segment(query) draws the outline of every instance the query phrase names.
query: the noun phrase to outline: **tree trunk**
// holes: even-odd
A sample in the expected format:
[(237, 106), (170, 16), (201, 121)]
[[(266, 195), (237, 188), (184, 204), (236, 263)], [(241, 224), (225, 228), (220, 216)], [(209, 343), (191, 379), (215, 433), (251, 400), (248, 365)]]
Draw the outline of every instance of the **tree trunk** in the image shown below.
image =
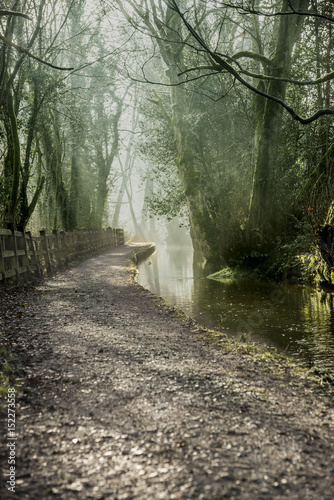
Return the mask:
[(77, 156), (77, 150), (76, 139), (77, 135), (74, 135), (72, 149), (71, 167), (70, 190), (70, 208), (71, 206), (70, 215), (69, 226), (70, 230), (78, 229), (78, 216), (79, 208), (80, 190), (79, 186), (80, 178), (79, 168)]
[(10, 91), (8, 95), (6, 105), (6, 113), (8, 122), (6, 125), (8, 152), (5, 161), (5, 181), (9, 188), (10, 183), (10, 194), (5, 217), (7, 225), (10, 229), (16, 229), (17, 210), (19, 194), (21, 163), (21, 154), (18, 130), (18, 126), (14, 106), (13, 97)]
[(25, 156), (22, 171), (20, 191), (20, 200), (21, 202), (17, 226), (19, 231), (24, 231), (35, 208), (40, 195), (44, 186), (45, 178), (39, 173), (37, 184), (31, 203), (28, 200), (28, 186), (31, 169), (31, 163), (32, 149), (34, 142), (37, 119), (44, 98), (40, 98), (39, 91), (38, 82), (34, 80), (34, 99), (30, 117), (28, 123), (28, 131), (25, 152)]
[(58, 211), (61, 219), (61, 227), (66, 231), (70, 230), (71, 209), (69, 201), (69, 197), (63, 180), (62, 171), (61, 144), (60, 146), (59, 127), (56, 117), (52, 117), (52, 125), (53, 129), (51, 132), (49, 125), (44, 120), (42, 135), (44, 146), (44, 152), (46, 159), (47, 168), (50, 174), (51, 183), (54, 193), (56, 208), (54, 216), (54, 220), (52, 229), (58, 230)]
[[(110, 174), (112, 165), (119, 148), (119, 132), (118, 128), (123, 108), (123, 104), (127, 91), (127, 89), (122, 98), (118, 98), (114, 92), (113, 97), (116, 104), (116, 109), (112, 119), (111, 127), (112, 129), (112, 143), (109, 151), (109, 144), (111, 140), (107, 130), (105, 130), (103, 138), (97, 142), (95, 148), (97, 152), (96, 154), (98, 171), (97, 176), (97, 188), (95, 204), (95, 213), (94, 215), (97, 227), (102, 227), (103, 221), (103, 217), (109, 189), (108, 188), (108, 178)], [(103, 120), (105, 112), (103, 102), (100, 102), (97, 107), (96, 111), (100, 119)]]
[(115, 210), (113, 215), (112, 222), (112, 227), (116, 229), (119, 225), (119, 221), (121, 206), (123, 201), (123, 197), (125, 192), (125, 181), (126, 180), (122, 179), (121, 185), (118, 193)]
[[(283, 108), (274, 102), (260, 97), (256, 97), (256, 115), (257, 123), (255, 137), (255, 165), (249, 213), (248, 233), (250, 248), (267, 247), (276, 231), (279, 220), (278, 212), (275, 202), (275, 180), (277, 161), (279, 150), (279, 137), (282, 124), (282, 118)], [(291, 59), (294, 46), (301, 32), (303, 16), (280, 16), (275, 53), (270, 66), (272, 76), (288, 77), (291, 67)], [(288, 83), (280, 81), (271, 81), (266, 87), (266, 92), (284, 100)], [(309, 0), (299, 0), (293, 7), (297, 10), (307, 11)], [(281, 10), (289, 11), (289, 0), (283, 0)], [(262, 81), (259, 86), (263, 87)]]
[[(181, 181), (184, 188), (189, 211), (190, 233), (192, 240), (194, 249), (199, 252), (208, 260), (215, 260), (219, 257), (215, 248), (215, 238), (209, 212), (205, 202), (201, 188), (202, 184), (199, 161), (200, 156), (197, 151), (200, 140), (193, 131), (191, 114), (187, 115), (185, 101), (186, 94), (183, 89), (179, 85), (179, 77), (180, 69), (185, 68), (183, 60), (183, 51), (177, 42), (167, 47), (167, 49), (161, 52), (168, 67), (166, 74), (169, 79), (171, 85), (172, 123), (178, 155), (178, 170)], [(169, 20), (169, 25), (173, 32), (177, 34), (180, 28), (180, 17), (172, 14)]]
[[(190, 232), (194, 247), (197, 251), (201, 251), (206, 259), (210, 260), (216, 257), (213, 247), (210, 245), (211, 239), (209, 234), (211, 225), (208, 211), (203, 196), (201, 186), (202, 184), (200, 171), (198, 167), (198, 155), (195, 148), (199, 141), (192, 129), (191, 121), (187, 119), (184, 110), (184, 92), (178, 87), (172, 87), (171, 93), (172, 103), (172, 121), (178, 154), (178, 170), (181, 181), (184, 187), (189, 211), (190, 225)], [(173, 76), (171, 76), (171, 82), (173, 82)]]

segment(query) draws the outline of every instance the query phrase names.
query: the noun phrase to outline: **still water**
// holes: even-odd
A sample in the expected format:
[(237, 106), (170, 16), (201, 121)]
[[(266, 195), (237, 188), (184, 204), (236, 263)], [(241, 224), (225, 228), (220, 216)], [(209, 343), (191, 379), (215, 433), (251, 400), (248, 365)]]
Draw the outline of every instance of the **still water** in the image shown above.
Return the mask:
[(334, 294), (322, 292), (305, 286), (276, 283), (245, 279), (218, 281), (204, 277), (199, 265), (193, 265), (193, 252), (191, 248), (185, 247), (178, 248), (161, 246), (148, 260), (140, 265), (138, 282), (155, 294), (176, 305), (202, 324), (213, 328), (217, 326), (226, 333), (233, 335), (247, 334), (248, 338), (302, 358), (311, 366), (334, 369)]

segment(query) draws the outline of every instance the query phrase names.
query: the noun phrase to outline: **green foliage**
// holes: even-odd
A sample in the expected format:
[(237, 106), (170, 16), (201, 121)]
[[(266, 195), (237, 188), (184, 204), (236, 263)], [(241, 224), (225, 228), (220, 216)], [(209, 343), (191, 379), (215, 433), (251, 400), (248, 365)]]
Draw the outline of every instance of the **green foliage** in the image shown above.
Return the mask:
[[(136, 131), (135, 149), (147, 167), (147, 174), (141, 178), (153, 187), (146, 199), (147, 214), (170, 219), (177, 215), (189, 219), (195, 244), (209, 247), (211, 257), (226, 264), (253, 267), (276, 276), (287, 276), (292, 268), (304, 269), (299, 256), (315, 253), (314, 234), (324, 222), (334, 198), (333, 174), (334, 152), (333, 147), (334, 127), (332, 118), (322, 118), (304, 128), (275, 104), (251, 93), (227, 73), (212, 71), (207, 67), (211, 60), (190, 36), (186, 27), (176, 15), (170, 16), (164, 3), (157, 4), (155, 17), (145, 10), (145, 2), (139, 2), (132, 26), (146, 27), (129, 37), (127, 28), (123, 37), (130, 43), (136, 42), (126, 54), (113, 50), (121, 45), (105, 27), (105, 12), (100, 18), (98, 3), (93, 13), (86, 3), (61, 1), (48, 4), (55, 6), (52, 21), (44, 10), (39, 34), (30, 48), (34, 53), (45, 54), (49, 62), (76, 66), (72, 74), (52, 70), (27, 56), (15, 74), (17, 57), (3, 46), (7, 71), (2, 73), (3, 79), (13, 76), (12, 94), (19, 133), (19, 151), (13, 147), (9, 118), (4, 105), (0, 112), (0, 225), (9, 224), (10, 193), (16, 190), (16, 220), (24, 225), (28, 220), (35, 195), (40, 197), (32, 224), (50, 229), (69, 229), (102, 224), (107, 196), (120, 172), (113, 171), (112, 164), (124, 137), (119, 135), (120, 101), (124, 97), (125, 109), (131, 99), (124, 92), (125, 80), (120, 74), (138, 76), (170, 85), (166, 87), (141, 85), (134, 91), (135, 101), (141, 102), (139, 127)], [(331, 71), (333, 25), (324, 18), (305, 16), (299, 37), (300, 16), (290, 38), (284, 36), (290, 16), (284, 18), (249, 15), (233, 7), (210, 9), (206, 2), (186, 2), (183, 7), (192, 7), (185, 13), (203, 38), (235, 68), (261, 75), (285, 76), (297, 80), (313, 80)], [(331, 106), (334, 91), (330, 81), (315, 85), (296, 85), (278, 80), (263, 80), (242, 74), (260, 90), (275, 92), (302, 115), (310, 115), (317, 109)], [(28, 47), (34, 27), (19, 19), (20, 30), (13, 32), (13, 41)], [(22, 166), (19, 189), (13, 174), (13, 152), (20, 153)], [(322, 14), (332, 16), (332, 1), (317, 1), (317, 8)], [(142, 38), (144, 30), (151, 35), (149, 45)], [(42, 191), (38, 192), (43, 176), (46, 180)], [(123, 32), (117, 27), (117, 36)]]
[[(160, 94), (155, 92), (154, 97), (144, 101), (140, 109), (142, 119), (139, 125), (143, 133), (141, 141), (138, 148), (140, 155), (144, 162), (149, 162), (150, 167), (143, 177), (143, 183), (148, 181), (151, 187), (149, 195), (145, 199), (145, 213), (146, 217), (151, 217), (155, 216), (164, 218), (168, 221), (177, 216), (187, 225), (187, 210), (186, 197), (177, 170), (177, 158), (176, 147), (172, 129), (167, 114), (170, 110), (168, 109), (169, 103), (164, 93)], [(149, 122), (150, 128), (146, 127)]]
[[(29, 12), (33, 22), (29, 23), (21, 19), (13, 24), (13, 42), (30, 48), (32, 53), (42, 55), (46, 62), (65, 67), (77, 66), (73, 73), (55, 70), (31, 57), (23, 57), (21, 52), (10, 54), (7, 45), (1, 47), (6, 67), (1, 74), (0, 89), (5, 88), (10, 79), (15, 112), (13, 116), (17, 121), (19, 141), (15, 144), (8, 110), (8, 100), (0, 103), (0, 159), (5, 161), (0, 163), (0, 225), (5, 226), (11, 223), (21, 228), (25, 227), (35, 210), (30, 227), (67, 230), (101, 225), (108, 188), (111, 184), (108, 178), (113, 160), (117, 152), (119, 111), (119, 97), (116, 89), (117, 81), (108, 43), (102, 36), (99, 8), (89, 14), (89, 23), (87, 23), (87, 6), (85, 2), (50, 1), (46, 2), (39, 19), (34, 11)], [(13, 173), (19, 157), (21, 161), (19, 184)], [(92, 65), (93, 59), (104, 60), (108, 52), (108, 64)], [(89, 58), (84, 74), (77, 72), (79, 66), (85, 66)], [(11, 221), (10, 207), (15, 207), (14, 221)], [(7, 198), (12, 191), (14, 199)]]
[(145, 199), (147, 207), (146, 211), (148, 216), (164, 217), (169, 221), (176, 217), (183, 219), (187, 219), (186, 200), (184, 191), (179, 182), (179, 180), (175, 175), (175, 188), (170, 183), (170, 178), (168, 179), (168, 183), (159, 176), (152, 179), (156, 181), (156, 186), (155, 191), (150, 194), (150, 196)]

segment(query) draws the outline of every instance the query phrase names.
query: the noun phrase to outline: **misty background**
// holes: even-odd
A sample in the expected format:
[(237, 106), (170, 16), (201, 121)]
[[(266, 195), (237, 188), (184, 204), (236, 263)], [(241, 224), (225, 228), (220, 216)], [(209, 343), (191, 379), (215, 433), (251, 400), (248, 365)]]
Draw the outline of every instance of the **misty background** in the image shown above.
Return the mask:
[(217, 266), (245, 266), (280, 279), (297, 265), (301, 274), (320, 272), (323, 282), (332, 283), (333, 258), (323, 258), (332, 251), (333, 198), (333, 85), (333, 3), (325, 0), (297, 0), (292, 7), (288, 0), (233, 2), (190, 0), (175, 1), (89, 0), (32, 0), (1, 2), (0, 147), (0, 227), (24, 230), (70, 230), (97, 227), (124, 227), (128, 238), (192, 244), (196, 253)]

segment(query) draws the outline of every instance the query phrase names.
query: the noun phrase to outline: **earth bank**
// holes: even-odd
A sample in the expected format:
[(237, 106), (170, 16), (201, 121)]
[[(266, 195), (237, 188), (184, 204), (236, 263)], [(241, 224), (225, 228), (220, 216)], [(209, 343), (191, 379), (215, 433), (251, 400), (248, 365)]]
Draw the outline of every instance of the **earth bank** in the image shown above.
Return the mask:
[[(134, 267), (127, 267), (131, 252), (143, 251), (142, 245), (129, 245), (100, 254), (29, 289), (0, 292), (7, 305), (1, 309), (2, 329), (18, 361), (23, 379), (22, 391), (17, 395), (16, 497), (26, 499), (224, 499), (331, 499), (334, 485), (334, 413), (330, 392), (304, 370), (294, 369), (294, 364), (242, 342), (233, 342), (216, 332), (207, 332), (189, 318), (136, 284)], [(5, 445), (1, 451), (2, 489), (1, 498), (14, 498), (6, 487), (4, 475), (8, 472), (7, 451)], [(4, 445), (6, 437), (6, 414), (2, 419)]]

